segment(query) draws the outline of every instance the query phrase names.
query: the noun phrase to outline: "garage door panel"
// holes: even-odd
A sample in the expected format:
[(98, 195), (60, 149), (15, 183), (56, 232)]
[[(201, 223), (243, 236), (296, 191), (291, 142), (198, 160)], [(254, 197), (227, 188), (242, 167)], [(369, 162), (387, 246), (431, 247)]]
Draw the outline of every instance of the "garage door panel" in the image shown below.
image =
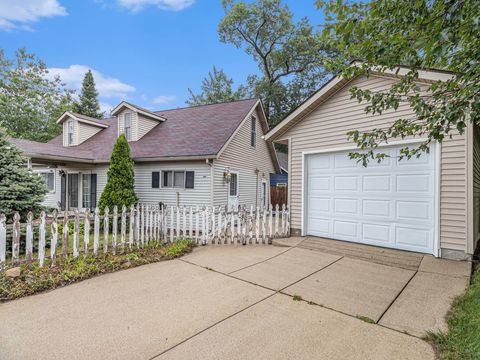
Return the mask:
[(372, 242), (388, 243), (391, 242), (391, 225), (386, 225), (388, 224), (383, 225), (370, 223), (362, 223), (362, 237), (363, 241)]
[(410, 175), (404, 174), (406, 175), (397, 175), (396, 182), (397, 186), (396, 191), (400, 193), (410, 192), (411, 193), (430, 193), (432, 189), (431, 184), (432, 183), (430, 174), (424, 174)]
[(382, 246), (432, 253), (435, 223), (435, 160), (433, 154), (417, 159), (398, 161), (399, 148), (393, 147), (385, 150), (392, 156), (379, 163), (372, 163), (365, 167), (348, 158), (348, 152), (326, 153), (306, 156), (307, 186), (305, 210), (306, 234)]
[(337, 191), (358, 191), (358, 177), (356, 176), (335, 176), (334, 179), (334, 190)]
[(433, 204), (429, 202), (411, 201), (397, 201), (396, 205), (397, 210), (396, 211), (397, 218), (401, 219), (422, 221), (423, 220), (428, 220), (432, 218)]
[(427, 248), (430, 242), (431, 232), (429, 229), (419, 229), (417, 228), (397, 226), (396, 229), (396, 243), (404, 245), (417, 247), (422, 248)]
[(391, 209), (392, 205), (390, 200), (364, 199), (362, 203), (362, 215), (366, 217), (372, 217), (372, 216), (376, 217), (381, 216), (379, 217), (387, 218), (391, 217)]
[(356, 240), (358, 237), (358, 223), (354, 221), (348, 221), (334, 220), (333, 225), (333, 235), (336, 237), (340, 237), (344, 239), (351, 240)]
[(391, 175), (371, 175), (367, 176), (363, 176), (363, 191), (366, 192), (374, 191), (379, 192), (391, 192), (391, 184), (392, 180)]
[(336, 215), (358, 215), (358, 211), (359, 205), (358, 207), (359, 200), (357, 199), (334, 199), (334, 211)]
[(320, 192), (325, 191), (329, 191), (330, 189), (330, 177), (326, 176), (312, 176), (311, 179), (312, 180), (309, 185), (309, 193), (312, 195), (316, 195), (314, 194)]

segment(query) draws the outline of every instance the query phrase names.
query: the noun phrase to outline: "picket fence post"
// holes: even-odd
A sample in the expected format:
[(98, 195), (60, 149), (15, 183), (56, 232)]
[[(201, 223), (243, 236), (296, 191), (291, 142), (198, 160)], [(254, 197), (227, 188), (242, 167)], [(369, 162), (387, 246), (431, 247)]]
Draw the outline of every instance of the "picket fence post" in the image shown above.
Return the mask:
[(58, 240), (58, 213), (56, 209), (55, 209), (52, 214), (51, 235), (52, 235), (50, 251), (51, 263), (51, 267), (55, 266), (56, 260), (56, 252)]
[(126, 206), (124, 205), (122, 206), (121, 223), (121, 242), (120, 240), (121, 251), (123, 252), (125, 251), (126, 233)]
[(84, 258), (87, 258), (89, 250), (90, 236), (90, 214), (88, 210), (86, 210), (84, 216), (85, 214), (84, 223)]
[(69, 215), (67, 210), (64, 211), (62, 234), (62, 255), (64, 259), (68, 259), (68, 252), (69, 232)]
[(135, 209), (133, 205), (132, 204), (130, 208), (129, 227), (129, 239), (128, 243), (129, 247), (129, 250), (132, 250), (132, 248), (134, 241), (134, 233), (135, 213)]
[(28, 265), (32, 262), (33, 250), (33, 229), (32, 224), (33, 218), (33, 214), (32, 212), (28, 212), (27, 216), (26, 231), (26, 261)]
[(100, 232), (100, 211), (98, 207), (96, 207), (94, 211), (94, 238), (93, 249), (94, 257), (97, 257), (98, 253), (99, 244)]
[(274, 233), (275, 239), (278, 239), (279, 235), (279, 207), (278, 202), (275, 207), (275, 231)]
[(118, 207), (115, 205), (113, 209), (112, 228), (112, 254), (115, 255), (116, 255), (117, 238), (118, 228)]
[(79, 254), (79, 248), (78, 250), (79, 242), (80, 222), (80, 218), (78, 209), (76, 209), (75, 212), (74, 225), (73, 244), (73, 258), (77, 258)]
[(41, 211), (40, 217), (39, 232), (38, 256), (39, 266), (42, 267), (44, 263), (45, 256), (46, 236), (46, 215), (44, 211)]
[(4, 214), (0, 214), (0, 269), (2, 268), (6, 261), (6, 244), (7, 240), (6, 221), (6, 217)]
[(15, 266), (17, 264), (19, 260), (20, 236), (20, 216), (18, 212), (17, 211), (14, 215), (13, 231), (12, 248), (12, 262)]
[(107, 207), (105, 207), (104, 212), (104, 228), (103, 247), (103, 253), (106, 254), (108, 253), (109, 233), (109, 208)]

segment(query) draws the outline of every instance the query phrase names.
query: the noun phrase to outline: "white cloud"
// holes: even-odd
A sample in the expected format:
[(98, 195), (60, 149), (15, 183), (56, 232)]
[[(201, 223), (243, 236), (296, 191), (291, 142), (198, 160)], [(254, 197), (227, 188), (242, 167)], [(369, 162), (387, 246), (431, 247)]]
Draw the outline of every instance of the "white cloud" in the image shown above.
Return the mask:
[(192, 5), (196, 0), (118, 0), (119, 5), (124, 7), (133, 12), (137, 12), (142, 10), (146, 6), (152, 5), (158, 7), (159, 9), (177, 11), (182, 10)]
[(153, 99), (152, 103), (155, 104), (164, 104), (172, 102), (176, 100), (176, 98), (177, 97), (173, 96), (160, 95)]
[(64, 7), (59, 4), (58, 0), (0, 0), (0, 29), (8, 31), (17, 28), (29, 30), (28, 24), (38, 21), (41, 17), (51, 17), (68, 15)]
[(96, 88), (100, 96), (108, 98), (126, 98), (129, 93), (135, 92), (136, 88), (119, 80), (119, 79), (108, 77), (101, 73), (84, 65), (72, 65), (67, 68), (49, 68), (49, 76), (52, 77), (59, 75), (63, 83), (67, 84), (67, 87), (76, 90), (81, 90), (82, 82), (86, 72), (91, 69), (94, 77)]

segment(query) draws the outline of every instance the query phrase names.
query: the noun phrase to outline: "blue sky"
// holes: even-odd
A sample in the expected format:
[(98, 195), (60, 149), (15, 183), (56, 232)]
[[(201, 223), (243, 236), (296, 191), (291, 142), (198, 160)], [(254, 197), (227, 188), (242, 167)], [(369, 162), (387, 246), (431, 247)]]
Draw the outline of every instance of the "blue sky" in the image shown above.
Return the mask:
[[(225, 70), (237, 85), (245, 80), (248, 74), (257, 72), (257, 66), (244, 51), (219, 42), (216, 28), (223, 15), (221, 0), (0, 0), (0, 47), (4, 49), (8, 57), (12, 57), (17, 48), (25, 47), (46, 62), (52, 73), (58, 73), (69, 87), (76, 89), (80, 87), (83, 76), (87, 69), (93, 69), (103, 111), (108, 109), (123, 100), (127, 100), (150, 109), (161, 109), (185, 106), (189, 88), (197, 91), (203, 78), (214, 65)], [(321, 24), (322, 15), (316, 8), (313, 0), (285, 0), (296, 18), (307, 16), (313, 25)]]

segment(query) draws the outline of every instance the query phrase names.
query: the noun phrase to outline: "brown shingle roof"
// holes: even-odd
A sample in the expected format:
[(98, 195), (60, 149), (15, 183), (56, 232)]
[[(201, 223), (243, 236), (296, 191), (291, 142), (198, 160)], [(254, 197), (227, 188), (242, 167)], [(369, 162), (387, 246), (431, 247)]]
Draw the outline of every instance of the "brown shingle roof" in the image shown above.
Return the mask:
[[(164, 122), (160, 123), (138, 141), (130, 142), (133, 159), (162, 158), (204, 157), (216, 156), (257, 102), (259, 99), (249, 99), (240, 101), (159, 111), (155, 113), (168, 119)], [(110, 126), (102, 130), (78, 146), (62, 147), (62, 136), (58, 136), (46, 144), (16, 139), (11, 140), (27, 154), (36, 154), (41, 156), (56, 156), (82, 160), (101, 162), (109, 160), (113, 146), (118, 134), (118, 126), (116, 117), (100, 121)]]

